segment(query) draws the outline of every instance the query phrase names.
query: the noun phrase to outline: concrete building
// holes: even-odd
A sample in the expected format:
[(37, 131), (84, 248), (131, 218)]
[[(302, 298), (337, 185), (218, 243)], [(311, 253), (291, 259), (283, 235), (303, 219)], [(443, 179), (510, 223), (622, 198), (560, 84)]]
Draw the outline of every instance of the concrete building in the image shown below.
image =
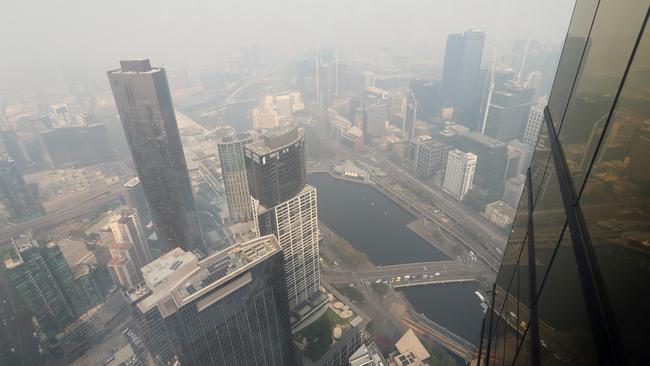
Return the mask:
[(109, 224), (110, 230), (112, 231), (116, 243), (129, 243), (133, 245), (135, 253), (134, 263), (137, 269), (142, 267), (153, 260), (154, 256), (147, 242), (143, 226), (136, 211), (123, 210), (120, 214), (115, 216)]
[(494, 190), (502, 186), (506, 172), (507, 166), (507, 147), (506, 143), (488, 136), (475, 132), (460, 132), (458, 140), (458, 149), (476, 154), (478, 159), (476, 170), (476, 180), (475, 184), (483, 189)]
[(230, 365), (265, 365), (282, 366), (294, 363), (291, 345), (291, 332), (289, 324), (289, 309), (286, 298), (282, 249), (274, 236), (266, 236), (244, 243), (237, 244), (225, 250), (200, 260), (192, 253), (176, 248), (143, 268), (144, 286), (130, 291), (129, 297), (144, 334), (144, 341), (155, 357), (161, 361), (191, 366)]
[(513, 222), (516, 209), (502, 201), (496, 201), (486, 205), (484, 216), (491, 222), (500, 228), (504, 229), (510, 226)]
[(451, 149), (451, 147), (437, 141), (432, 140), (418, 145), (415, 161), (416, 173), (419, 178), (424, 179), (429, 179), (433, 177), (435, 173), (446, 169), (448, 154)]
[(120, 61), (121, 68), (108, 72), (108, 77), (126, 137), (140, 181), (142, 185), (156, 230), (159, 243), (162, 248), (172, 248), (177, 246), (187, 249), (202, 248), (203, 241), (195, 208), (192, 190), (166, 74), (164, 69), (151, 67), (149, 60)]
[(385, 130), (386, 124), (389, 119), (389, 105), (387, 101), (377, 99), (367, 104), (364, 110), (364, 135), (371, 138), (381, 137)]
[(531, 108), (534, 91), (532, 88), (527, 88), (514, 85), (506, 85), (492, 93), (489, 104), (484, 129), (485, 134), (501, 141), (509, 141), (515, 139), (520, 139), (524, 133)]
[(226, 198), (231, 222), (236, 223), (247, 221), (253, 219), (251, 197), (248, 185), (244, 150), (244, 146), (254, 141), (253, 138), (248, 132), (236, 135), (229, 135), (222, 138), (218, 145), (219, 156)]
[(253, 125), (255, 129), (269, 129), (274, 128), (279, 126), (279, 115), (277, 109), (272, 105), (267, 104), (263, 104), (251, 110), (251, 117), (253, 121)]
[(543, 106), (534, 106), (530, 108), (530, 109), (525, 130), (523, 135), (522, 142), (531, 146), (535, 146), (537, 142), (538, 137), (544, 117), (543, 110)]
[(316, 189), (307, 184), (297, 195), (275, 206), (268, 208), (258, 205), (254, 205), (254, 211), (257, 218), (258, 231), (260, 235), (267, 235), (272, 234), (277, 237), (283, 249), (285, 260), (285, 267), (289, 305), (293, 309), (306, 301), (312, 296), (318, 293), (320, 285), (320, 276), (319, 263), (317, 198)]
[(477, 162), (477, 155), (472, 153), (466, 153), (458, 149), (454, 149), (449, 152), (448, 156), (447, 167), (444, 181), (443, 190), (457, 200), (462, 201), (466, 193), (471, 189)]
[(506, 180), (504, 192), (502, 200), (504, 202), (508, 205), (515, 208), (518, 207), (521, 195), (523, 191), (526, 178), (525, 175), (518, 175), (513, 177)]

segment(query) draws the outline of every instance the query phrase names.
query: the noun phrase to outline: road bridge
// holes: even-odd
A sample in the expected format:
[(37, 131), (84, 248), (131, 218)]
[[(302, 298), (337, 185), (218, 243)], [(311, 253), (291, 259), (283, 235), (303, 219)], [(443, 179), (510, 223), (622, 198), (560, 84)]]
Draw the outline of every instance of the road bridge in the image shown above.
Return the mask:
[(401, 321), (412, 329), (417, 332), (430, 335), (442, 346), (457, 355), (468, 361), (471, 359), (475, 349), (475, 345), (444, 327), (431, 320), (423, 314), (411, 311), (414, 320), (404, 319)]

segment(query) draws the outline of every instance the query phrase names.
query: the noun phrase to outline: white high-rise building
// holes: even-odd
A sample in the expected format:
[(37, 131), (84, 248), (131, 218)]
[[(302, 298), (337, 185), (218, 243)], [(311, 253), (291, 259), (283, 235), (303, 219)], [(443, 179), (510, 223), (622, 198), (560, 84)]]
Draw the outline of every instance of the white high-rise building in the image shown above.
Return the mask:
[(129, 244), (134, 247), (135, 253), (134, 264), (137, 270), (149, 263), (154, 259), (148, 244), (139, 216), (135, 210), (125, 210), (119, 215), (115, 216), (109, 226), (113, 234), (115, 242)]
[(543, 122), (544, 116), (543, 107), (539, 106), (533, 106), (531, 108), (525, 132), (524, 131), (523, 142), (531, 146), (536, 146), (537, 141), (541, 126)]
[(449, 152), (443, 190), (460, 202), (472, 186), (477, 160), (477, 155), (472, 153), (466, 153), (457, 149), (455, 149)]
[(286, 280), (289, 305), (291, 309), (304, 302), (319, 291), (320, 282), (318, 236), (317, 196), (315, 187), (307, 185), (296, 196), (269, 209), (262, 207), (254, 199), (254, 210), (258, 218), (258, 230), (261, 235), (274, 234), (282, 247), (284, 255)]

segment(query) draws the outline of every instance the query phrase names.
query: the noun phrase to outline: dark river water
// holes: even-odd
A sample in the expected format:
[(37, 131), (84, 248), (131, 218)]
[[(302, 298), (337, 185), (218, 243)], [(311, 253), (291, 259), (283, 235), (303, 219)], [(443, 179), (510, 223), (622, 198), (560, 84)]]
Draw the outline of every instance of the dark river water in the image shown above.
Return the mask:
[[(349, 241), (352, 246), (368, 255), (369, 259), (377, 265), (387, 265), (429, 261), (448, 260), (448, 257), (425, 241), (405, 226), (416, 218), (370, 185), (343, 181), (324, 174), (311, 174), (307, 181), (317, 189), (319, 219), (332, 230)], [(477, 339), (483, 314), (478, 297), (474, 294), (476, 283), (458, 284), (432, 285), (406, 288), (402, 291), (416, 310), (473, 343)]]

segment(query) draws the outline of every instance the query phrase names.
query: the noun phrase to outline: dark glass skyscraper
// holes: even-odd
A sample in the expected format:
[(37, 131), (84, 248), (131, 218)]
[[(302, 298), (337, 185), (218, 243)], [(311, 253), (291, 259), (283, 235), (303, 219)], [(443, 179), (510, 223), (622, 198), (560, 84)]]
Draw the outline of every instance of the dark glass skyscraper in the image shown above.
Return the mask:
[(443, 69), (441, 91), (443, 106), (454, 106), (454, 119), (474, 131), (478, 130), (478, 125), (480, 118), (482, 86), (481, 79), (481, 61), (485, 37), (485, 32), (477, 30), (470, 30), (462, 34), (452, 34), (448, 36)]
[(505, 85), (501, 89), (494, 92), (491, 98), (486, 121), (485, 134), (501, 141), (507, 142), (516, 139), (522, 139), (532, 104), (532, 100), (534, 93), (533, 88), (527, 88), (511, 85)]
[(304, 133), (303, 129), (280, 128), (270, 131), (263, 135), (261, 141), (245, 146), (247, 176), (251, 195), (266, 207), (272, 207), (293, 197), (300, 192), (306, 183), (306, 179)]
[(145, 342), (156, 356), (165, 363), (175, 359), (188, 366), (233, 365), (264, 365), (281, 366), (294, 364), (291, 346), (291, 334), (285, 281), (282, 249), (274, 236), (266, 236), (245, 243), (241, 243), (199, 261), (194, 254), (176, 248), (143, 268), (146, 286), (129, 294), (144, 334)]
[(107, 73), (115, 101), (141, 184), (142, 184), (161, 247), (166, 248), (180, 247), (185, 249), (200, 248), (202, 244), (202, 238), (195, 209), (191, 185), (181, 143), (180, 136), (164, 68), (152, 68), (148, 60), (120, 61), (121, 68)]
[(534, 154), (509, 240), (495, 285), (491, 309), (485, 319), (480, 347), (481, 364), (552, 365), (647, 365), (650, 296), (646, 286), (650, 281), (650, 173), (650, 34), (646, 32), (650, 5), (649, 1), (579, 0), (576, 4)]

